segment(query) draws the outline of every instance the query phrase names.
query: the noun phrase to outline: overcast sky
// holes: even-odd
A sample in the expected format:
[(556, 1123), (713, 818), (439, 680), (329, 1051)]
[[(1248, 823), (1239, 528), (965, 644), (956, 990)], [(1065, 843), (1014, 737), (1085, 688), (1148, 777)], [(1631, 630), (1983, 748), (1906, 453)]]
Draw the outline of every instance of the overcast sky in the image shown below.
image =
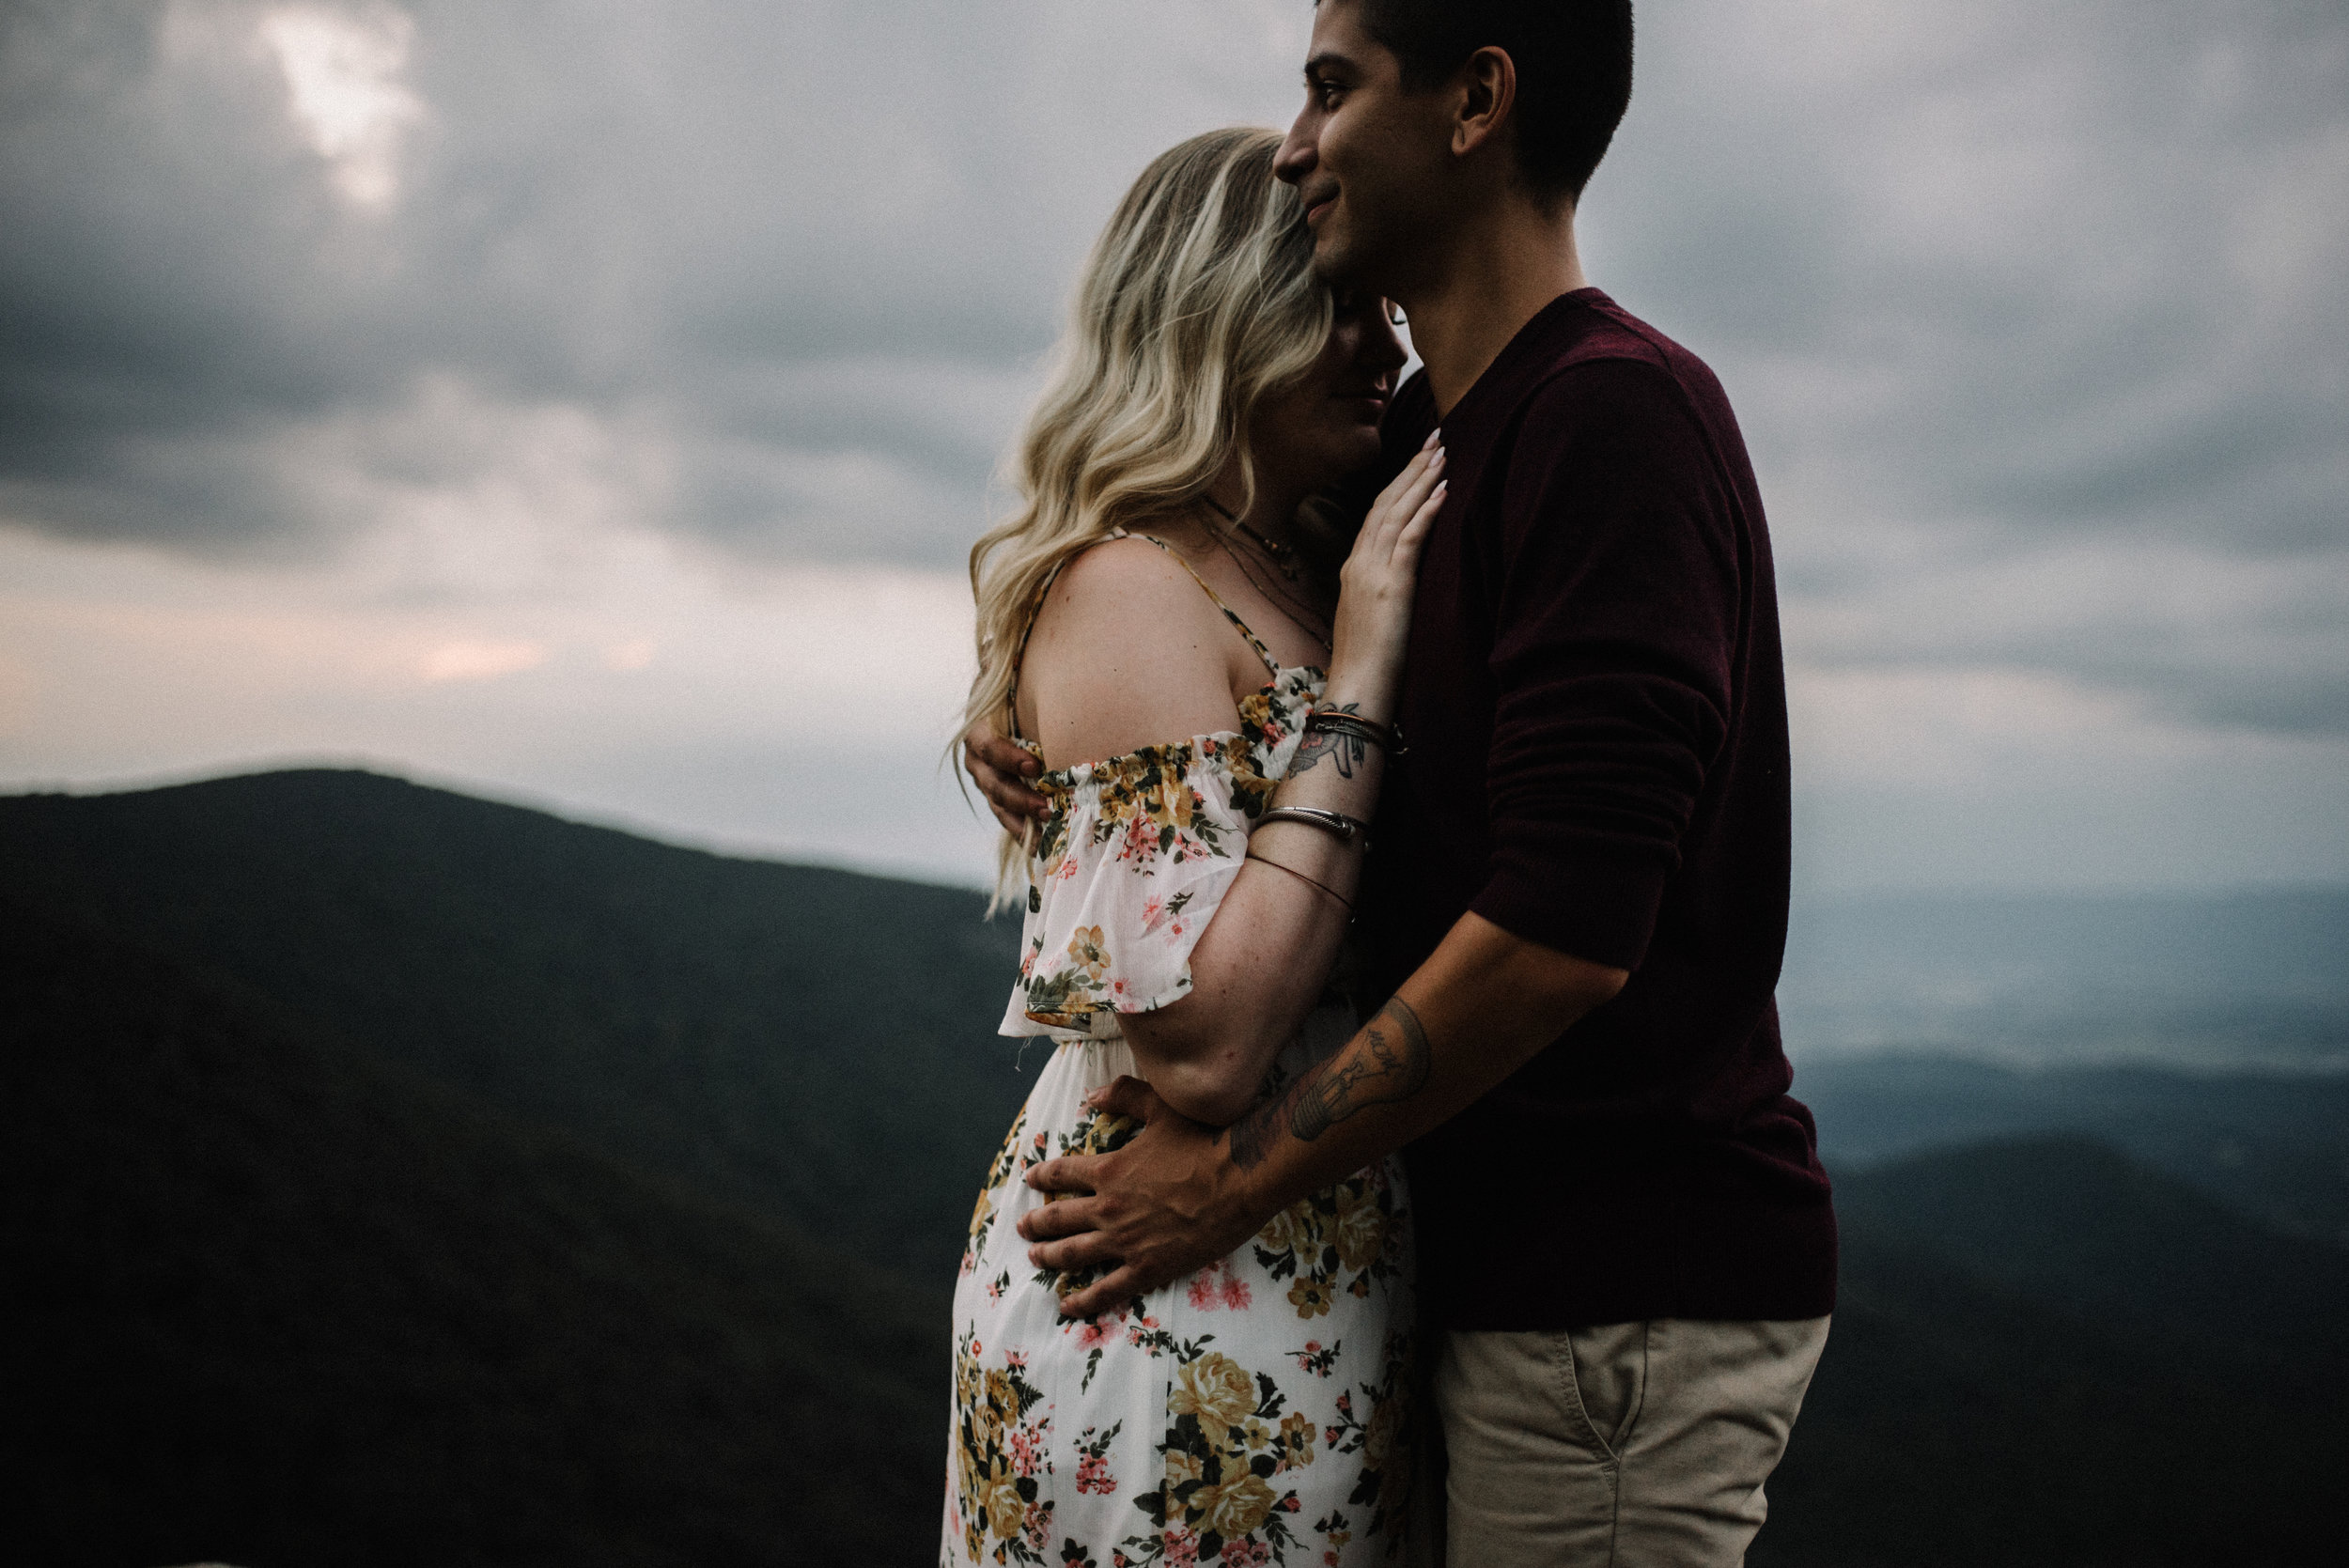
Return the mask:
[[(963, 559), (1085, 244), (1146, 159), (1198, 129), (1290, 117), (1311, 11), (1305, 0), (519, 0), (361, 5), (17, 0), (0, 9), (0, 787), (96, 786), (310, 759), (358, 760), (686, 839), (975, 879), (989, 841), (934, 767), (971, 664)], [(1585, 257), (1600, 286), (1712, 362), (1743, 417), (1776, 532), (1795, 700), (1801, 886), (2150, 886), (2349, 877), (2349, 9), (2333, 0), (1688, 0), (1643, 8), (1635, 106), (1584, 208)]]

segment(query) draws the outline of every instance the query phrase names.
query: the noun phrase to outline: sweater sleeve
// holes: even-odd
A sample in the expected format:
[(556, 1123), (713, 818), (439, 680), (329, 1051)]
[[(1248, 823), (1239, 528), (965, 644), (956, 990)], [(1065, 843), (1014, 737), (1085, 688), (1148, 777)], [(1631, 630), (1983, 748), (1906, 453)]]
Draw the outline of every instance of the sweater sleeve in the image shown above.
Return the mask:
[(1718, 462), (1679, 386), (1661, 367), (1633, 360), (1597, 360), (1565, 369), (1529, 403), (1506, 474), (1492, 667), (1496, 724), (1487, 766), (1491, 853), (1475, 911), (1518, 936), (1595, 962), (1636, 970), (1645, 954), (1667, 881), (1679, 863), (1679, 845), (1727, 732), (1744, 577), (1734, 506)]

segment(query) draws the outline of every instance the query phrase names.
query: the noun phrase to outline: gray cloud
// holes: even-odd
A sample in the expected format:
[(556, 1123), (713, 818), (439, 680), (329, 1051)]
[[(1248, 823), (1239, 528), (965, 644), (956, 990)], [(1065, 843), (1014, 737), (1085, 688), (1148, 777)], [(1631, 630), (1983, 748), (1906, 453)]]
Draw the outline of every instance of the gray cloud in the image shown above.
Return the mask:
[[(512, 407), (576, 407), (657, 442), (679, 470), (648, 520), (759, 552), (951, 562), (974, 528), (986, 477), (1026, 395), (1089, 231), (1168, 126), (1237, 118), (1236, 85), (1283, 84), (1302, 18), (1276, 55), (1262, 34), (1237, 60), (1216, 16), (1250, 23), (1245, 4), (1087, 29), (1100, 8), (1072, 2), (988, 13), (949, 3), (867, 8), (418, 4), (285, 7), (242, 0), (98, 1), (10, 8), (4, 23), (7, 152), (0, 165), (0, 505), (14, 520), (65, 535), (152, 540), (195, 553), (334, 547), (357, 519), (304, 516), (305, 476), (272, 472), (311, 447), (302, 432), (355, 414), (400, 424), (426, 379), (449, 377)], [(422, 106), (394, 158), (398, 195), (381, 210), (355, 210), (304, 130), (266, 27), (290, 8), (407, 40), (396, 85)], [(1131, 46), (1150, 54), (1153, 83), (1129, 92), (1103, 57)], [(355, 461), (392, 461), (388, 438)]]
[[(560, 427), (606, 474), (602, 505), (749, 557), (956, 564), (1093, 227), (1146, 157), (1192, 129), (1289, 113), (1304, 0), (817, 6), (364, 3), (316, 8), (408, 45), (395, 85), (420, 107), (396, 138), (394, 199), (369, 210), (361, 163), (322, 153), (261, 30), (283, 8), (250, 0), (50, 0), (0, 13), (0, 517), (49, 533), (217, 555), (333, 551), (408, 498), (494, 470), (512, 429)], [(1586, 241), (1599, 280), (1715, 363), (1740, 406), (1773, 508), (1797, 654), (1823, 664), (2021, 665), (2138, 693), (2192, 722), (2349, 734), (2349, 15), (2327, 0), (2099, 0), (2061, 8), (1930, 0), (1714, 0), (1644, 9), (1640, 99), (1587, 208)]]
[(2145, 696), (2160, 710), (2200, 723), (2349, 734), (2349, 311), (2341, 289), (2349, 252), (2349, 12), (2317, 0), (2232, 6), (2197, 0), (1925, 6), (1844, 3), (1646, 8), (1641, 95), (1585, 210), (1590, 250), (1617, 294), (1710, 356), (1736, 398), (1771, 501), (1794, 647), (1827, 664), (2018, 664)]

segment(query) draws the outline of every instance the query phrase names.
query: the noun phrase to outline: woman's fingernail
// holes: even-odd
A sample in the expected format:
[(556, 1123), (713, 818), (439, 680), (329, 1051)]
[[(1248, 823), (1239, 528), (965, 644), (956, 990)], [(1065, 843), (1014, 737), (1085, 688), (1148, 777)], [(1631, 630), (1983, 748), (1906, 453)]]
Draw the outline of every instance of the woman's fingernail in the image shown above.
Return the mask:
[(1423, 450), (1436, 445), (1440, 437), (1440, 427), (1431, 431), (1423, 445)]

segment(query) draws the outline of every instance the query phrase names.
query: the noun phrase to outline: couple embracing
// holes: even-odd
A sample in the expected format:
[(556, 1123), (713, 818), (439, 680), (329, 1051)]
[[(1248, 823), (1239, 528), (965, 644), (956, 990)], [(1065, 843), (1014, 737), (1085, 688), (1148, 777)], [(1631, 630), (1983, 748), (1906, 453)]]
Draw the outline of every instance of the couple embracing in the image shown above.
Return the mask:
[[(1788, 752), (1774, 586), (1761, 503), (1729, 404), (1703, 364), (1587, 284), (1576, 256), (1574, 212), (1631, 91), (1629, 0), (1319, 0), (1302, 111), (1289, 132), (1219, 131), (1163, 154), (1128, 194), (1088, 259), (1058, 370), (1017, 450), (1023, 508), (973, 551), (980, 650), (966, 761), (1005, 824), (1004, 877), (1025, 908), (1021, 966), (1002, 1031), (1057, 1043), (981, 1192), (956, 1296), (954, 1413), (941, 1560), (1095, 1568), (1151, 1564), (1732, 1565), (1741, 1561), (1826, 1336), (1835, 1273), (1835, 1220), (1809, 1113), (1793, 1098), (1772, 1000), (1788, 914)], [(1398, 387), (1400, 307), (1424, 367)]]

